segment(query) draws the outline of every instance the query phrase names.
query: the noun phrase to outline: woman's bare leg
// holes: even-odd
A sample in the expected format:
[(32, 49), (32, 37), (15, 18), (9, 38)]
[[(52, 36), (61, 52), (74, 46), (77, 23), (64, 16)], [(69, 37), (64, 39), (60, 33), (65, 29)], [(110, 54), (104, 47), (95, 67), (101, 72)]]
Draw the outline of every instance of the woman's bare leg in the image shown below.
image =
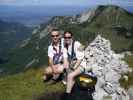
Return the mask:
[(67, 84), (66, 93), (71, 93), (71, 91), (73, 87), (75, 82), (74, 78), (81, 73), (80, 68), (79, 66), (76, 70), (69, 74), (68, 75), (67, 80)]

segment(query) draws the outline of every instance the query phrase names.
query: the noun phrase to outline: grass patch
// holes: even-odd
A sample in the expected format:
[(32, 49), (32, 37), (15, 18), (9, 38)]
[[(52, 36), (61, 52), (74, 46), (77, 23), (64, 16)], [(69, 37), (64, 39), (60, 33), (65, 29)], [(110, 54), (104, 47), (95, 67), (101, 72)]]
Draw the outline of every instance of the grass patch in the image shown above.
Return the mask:
[[(0, 100), (59, 100), (60, 95), (64, 92), (65, 89), (63, 85), (60, 83), (54, 85), (50, 85), (46, 83), (43, 83), (41, 79), (42, 75), (42, 73), (43, 69), (41, 68), (39, 69), (29, 69), (28, 71), (16, 74), (3, 77), (0, 78)], [(126, 88), (127, 88), (133, 84), (133, 77), (132, 73), (127, 75), (129, 76), (129, 81), (127, 81), (121, 80), (121, 85)], [(125, 59), (129, 65), (129, 67), (132, 67), (133, 69), (133, 56), (127, 56)]]
[[(17, 74), (10, 76), (8, 76), (0, 78), (0, 100), (41, 100), (42, 98), (46, 98), (47, 95), (47, 99), (48, 100), (52, 100), (49, 98), (53, 97), (54, 98), (53, 96), (55, 93), (60, 94), (63, 89), (64, 89), (63, 85), (60, 84), (62, 83), (59, 83), (55, 85), (48, 85), (47, 83), (43, 83), (41, 79), (42, 75), (42, 69), (38, 69), (40, 70), (29, 70), (26, 72)], [(44, 99), (42, 100), (46, 100), (46, 99)]]
[[(120, 81), (121, 85), (122, 86), (127, 89), (131, 86), (133, 86), (133, 72), (131, 73), (129, 73), (127, 74), (129, 79), (127, 80), (129, 81), (125, 81), (122, 77)], [(129, 56), (126, 56), (124, 60), (128, 63), (129, 67), (133, 69), (133, 55)]]

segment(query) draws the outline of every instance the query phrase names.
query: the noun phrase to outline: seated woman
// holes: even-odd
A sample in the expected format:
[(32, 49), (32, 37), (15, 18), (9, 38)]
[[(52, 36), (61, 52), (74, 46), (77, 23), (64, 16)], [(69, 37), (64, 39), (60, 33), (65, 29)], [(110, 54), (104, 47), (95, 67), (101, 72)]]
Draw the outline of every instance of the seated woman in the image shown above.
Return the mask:
[[(67, 80), (67, 85), (66, 92), (62, 98), (62, 99), (66, 99), (68, 100), (67, 97), (71, 95), (71, 91), (73, 86), (74, 86), (75, 81), (74, 79), (77, 75), (81, 74), (84, 70), (85, 69), (81, 67), (81, 63), (84, 57), (84, 47), (79, 41), (75, 41), (73, 38), (73, 36), (72, 32), (68, 31), (67, 31), (65, 32), (64, 33), (64, 45), (67, 49), (68, 57), (69, 64), (69, 68), (73, 69), (72, 70), (72, 71), (68, 73)], [(82, 66), (84, 66), (84, 63), (82, 63)], [(71, 66), (72, 64), (73, 66)], [(74, 62), (74, 65), (73, 64)]]

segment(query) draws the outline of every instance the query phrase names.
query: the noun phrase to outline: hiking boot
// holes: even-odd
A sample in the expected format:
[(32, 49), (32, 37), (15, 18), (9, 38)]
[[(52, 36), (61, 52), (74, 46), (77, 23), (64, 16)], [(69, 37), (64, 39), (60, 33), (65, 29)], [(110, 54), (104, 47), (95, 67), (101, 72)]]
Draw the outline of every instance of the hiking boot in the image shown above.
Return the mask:
[(52, 80), (57, 81), (55, 82), (59, 82), (63, 79), (62, 76), (63, 78), (63, 73), (61, 73), (61, 74), (53, 76)]
[(66, 85), (67, 84), (66, 80), (62, 80), (63, 85)]
[(52, 77), (52, 75), (44, 75), (42, 78), (43, 82), (48, 82)]
[(48, 83), (49, 85), (53, 85), (57, 83), (57, 81), (53, 79), (51, 79)]

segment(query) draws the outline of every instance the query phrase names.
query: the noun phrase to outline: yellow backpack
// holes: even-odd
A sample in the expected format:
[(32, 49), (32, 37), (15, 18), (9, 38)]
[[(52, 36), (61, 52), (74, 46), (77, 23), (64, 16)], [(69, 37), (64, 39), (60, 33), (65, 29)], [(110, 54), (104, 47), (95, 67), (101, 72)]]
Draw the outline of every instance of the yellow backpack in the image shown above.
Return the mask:
[(84, 73), (80, 74), (80, 75), (76, 77), (76, 82), (79, 87), (79, 88), (84, 89), (88, 89), (95, 86), (96, 82), (97, 82), (97, 78), (94, 76), (87, 74)]

